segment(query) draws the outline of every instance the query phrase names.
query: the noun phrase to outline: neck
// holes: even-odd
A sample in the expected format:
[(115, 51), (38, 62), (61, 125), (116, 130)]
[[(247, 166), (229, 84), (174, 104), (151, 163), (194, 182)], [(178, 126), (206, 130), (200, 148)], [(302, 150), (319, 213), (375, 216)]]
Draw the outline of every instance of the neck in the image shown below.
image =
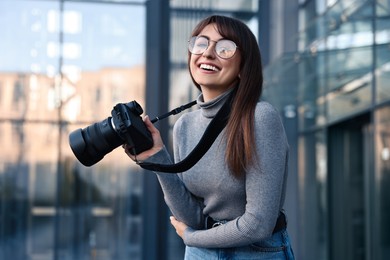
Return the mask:
[(205, 103), (206, 102), (207, 102), (214, 99), (226, 91), (227, 90), (220, 91), (222, 90), (211, 90), (208, 88), (202, 88), (203, 99)]
[(228, 86), (223, 88), (219, 87), (200, 86), (203, 96), (204, 103), (214, 99), (232, 88), (233, 88), (237, 85), (237, 81), (235, 80), (233, 83)]

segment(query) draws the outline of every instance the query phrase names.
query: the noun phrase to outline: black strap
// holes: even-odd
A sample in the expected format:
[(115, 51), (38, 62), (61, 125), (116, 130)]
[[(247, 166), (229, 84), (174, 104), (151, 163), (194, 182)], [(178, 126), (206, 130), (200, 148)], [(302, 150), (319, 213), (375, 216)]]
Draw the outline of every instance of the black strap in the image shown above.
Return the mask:
[(209, 149), (217, 137), (227, 124), (231, 106), (231, 101), (235, 93), (231, 93), (228, 99), (221, 108), (213, 119), (209, 124), (206, 129), (202, 137), (199, 142), (189, 155), (181, 161), (175, 164), (157, 164), (144, 162), (138, 163), (142, 168), (153, 171), (169, 173), (178, 173), (186, 171), (195, 165), (203, 156)]
[(151, 120), (152, 123), (154, 123), (171, 115), (175, 115), (183, 111), (184, 110), (189, 108), (196, 104), (196, 100), (193, 101), (189, 103), (176, 108), (169, 112), (163, 115), (157, 117)]

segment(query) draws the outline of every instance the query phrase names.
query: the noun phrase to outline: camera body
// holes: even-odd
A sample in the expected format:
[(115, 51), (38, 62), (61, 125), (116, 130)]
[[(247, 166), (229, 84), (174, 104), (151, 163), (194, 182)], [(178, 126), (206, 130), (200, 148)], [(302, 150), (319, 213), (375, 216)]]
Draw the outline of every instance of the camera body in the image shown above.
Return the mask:
[(128, 103), (120, 103), (114, 106), (111, 112), (111, 116), (101, 122), (95, 123), (83, 129), (78, 129), (72, 132), (69, 136), (69, 142), (72, 150), (78, 160), (85, 166), (91, 166), (101, 160), (105, 155), (124, 143), (128, 144), (133, 149), (129, 152), (133, 154), (138, 154), (151, 148), (153, 144), (152, 136), (146, 127), (140, 115), (143, 113), (143, 109), (135, 100)]
[(134, 148), (134, 154), (138, 154), (144, 151), (149, 149), (153, 146), (153, 142), (152, 137), (150, 133), (146, 127), (140, 115), (143, 113), (143, 109), (141, 107), (135, 100), (126, 104), (121, 103), (116, 105), (113, 109), (111, 113), (112, 117), (112, 121), (113, 127), (124, 142)]

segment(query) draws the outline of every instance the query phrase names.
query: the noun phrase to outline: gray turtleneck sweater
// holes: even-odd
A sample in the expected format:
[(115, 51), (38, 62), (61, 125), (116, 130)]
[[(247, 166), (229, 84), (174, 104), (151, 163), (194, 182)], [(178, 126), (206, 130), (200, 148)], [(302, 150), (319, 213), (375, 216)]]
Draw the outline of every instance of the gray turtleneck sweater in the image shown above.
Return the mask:
[[(284, 129), (278, 112), (268, 103), (262, 101), (257, 104), (255, 115), (255, 141), (254, 145), (258, 156), (258, 162), (247, 169), (246, 177), (241, 179), (234, 178), (228, 169), (225, 159), (226, 144), (223, 131), (200, 161), (188, 171), (179, 174), (157, 173), (158, 179), (162, 188), (166, 202), (175, 217), (189, 226), (184, 233), (184, 243), (189, 246), (209, 248), (221, 248), (242, 246), (263, 240), (271, 236), (279, 213), (283, 206), (287, 173), (288, 153), (288, 145)], [(229, 93), (228, 92), (209, 102), (203, 102), (203, 95), (199, 96), (197, 102), (201, 109), (183, 114), (176, 123), (173, 130), (174, 157), (176, 162), (180, 161), (186, 157), (197, 144), (209, 123), (224, 103)], [(147, 160), (147, 162), (168, 164), (172, 162), (169, 154), (165, 148)], [(205, 216), (210, 216), (214, 219), (227, 221), (225, 224), (205, 231)]]

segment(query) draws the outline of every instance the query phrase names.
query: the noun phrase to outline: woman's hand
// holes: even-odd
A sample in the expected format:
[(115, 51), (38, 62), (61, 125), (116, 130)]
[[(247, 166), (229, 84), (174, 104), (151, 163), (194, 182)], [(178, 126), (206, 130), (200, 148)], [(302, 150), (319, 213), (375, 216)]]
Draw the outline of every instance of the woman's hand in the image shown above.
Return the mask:
[(188, 226), (182, 222), (178, 221), (175, 217), (171, 216), (170, 219), (171, 223), (175, 229), (177, 234), (183, 239), (184, 233), (184, 232)]
[(123, 144), (122, 146), (124, 149), (126, 154), (134, 161), (141, 161), (145, 160), (158, 152), (162, 149), (164, 145), (159, 131), (153, 124), (150, 120), (148, 116), (145, 116), (144, 121), (145, 124), (147, 128), (150, 132), (152, 136), (153, 143), (153, 147), (137, 155), (136, 156), (131, 154), (130, 152), (132, 148), (127, 144)]

